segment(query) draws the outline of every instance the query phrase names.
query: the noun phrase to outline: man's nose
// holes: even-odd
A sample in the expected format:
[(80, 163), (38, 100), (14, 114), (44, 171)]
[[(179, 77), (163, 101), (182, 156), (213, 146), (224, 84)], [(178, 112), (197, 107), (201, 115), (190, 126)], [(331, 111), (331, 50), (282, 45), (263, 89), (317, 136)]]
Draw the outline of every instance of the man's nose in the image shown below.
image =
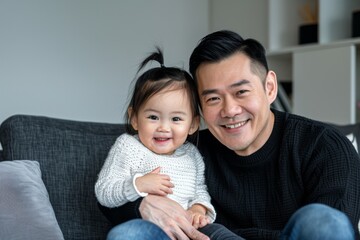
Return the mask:
[(242, 109), (238, 102), (232, 98), (225, 98), (223, 102), (221, 113), (221, 116), (225, 118), (232, 118), (241, 112), (241, 108)]

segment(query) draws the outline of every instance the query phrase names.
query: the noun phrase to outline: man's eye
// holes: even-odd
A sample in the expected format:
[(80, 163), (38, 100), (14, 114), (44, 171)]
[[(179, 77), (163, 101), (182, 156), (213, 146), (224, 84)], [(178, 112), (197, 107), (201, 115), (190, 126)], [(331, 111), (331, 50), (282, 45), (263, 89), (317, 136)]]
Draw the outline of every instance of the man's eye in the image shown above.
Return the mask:
[(244, 90), (239, 90), (237, 93), (237, 95), (242, 95), (246, 93), (246, 92), (250, 92), (248, 90), (242, 89)]
[(148, 115), (148, 119), (153, 120), (158, 120), (158, 117), (154, 115), (150, 115), (149, 117)]
[(206, 102), (210, 103), (213, 102), (220, 100), (220, 98), (218, 97), (211, 97), (207, 99), (206, 98)]

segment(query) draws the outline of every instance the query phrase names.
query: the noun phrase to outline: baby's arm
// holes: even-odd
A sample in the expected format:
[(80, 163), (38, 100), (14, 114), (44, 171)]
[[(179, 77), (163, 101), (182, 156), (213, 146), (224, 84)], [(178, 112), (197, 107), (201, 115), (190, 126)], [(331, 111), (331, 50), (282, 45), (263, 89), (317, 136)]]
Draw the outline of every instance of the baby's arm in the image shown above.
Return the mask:
[(162, 196), (165, 196), (172, 193), (172, 189), (174, 186), (171, 182), (169, 176), (164, 174), (160, 174), (160, 167), (159, 167), (148, 173), (142, 176), (136, 178), (134, 182), (135, 186), (135, 187), (140, 193), (151, 194)]
[(210, 221), (208, 217), (206, 216), (207, 208), (204, 206), (200, 204), (195, 204), (193, 205), (186, 211), (191, 215), (192, 219), (192, 225), (197, 229), (203, 227), (209, 223), (210, 223)]

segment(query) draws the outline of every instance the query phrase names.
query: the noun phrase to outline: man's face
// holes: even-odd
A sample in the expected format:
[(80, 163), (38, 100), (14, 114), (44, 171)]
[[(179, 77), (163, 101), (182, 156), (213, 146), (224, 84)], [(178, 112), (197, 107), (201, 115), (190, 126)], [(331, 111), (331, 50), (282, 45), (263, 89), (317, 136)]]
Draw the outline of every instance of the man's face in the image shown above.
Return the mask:
[(211, 133), (223, 144), (234, 151), (239, 155), (246, 156), (253, 153), (263, 146), (269, 137), (273, 128), (274, 118), (273, 114), (270, 110), (270, 104), (276, 99), (277, 89), (276, 76), (274, 72), (269, 71), (263, 80), (251, 70), (251, 62), (249, 58), (242, 53), (235, 53), (235, 54), (219, 62), (213, 63), (205, 63), (200, 65), (196, 73), (201, 106), (204, 119)]

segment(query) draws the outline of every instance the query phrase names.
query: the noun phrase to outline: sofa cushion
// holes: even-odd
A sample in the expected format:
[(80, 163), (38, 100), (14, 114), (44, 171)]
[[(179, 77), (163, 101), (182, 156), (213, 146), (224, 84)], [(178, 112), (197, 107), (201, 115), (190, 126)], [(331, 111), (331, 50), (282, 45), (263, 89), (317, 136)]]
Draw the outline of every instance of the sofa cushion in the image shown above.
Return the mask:
[(0, 161), (0, 239), (10, 239), (14, 240), (33, 239), (51, 239), (53, 240), (64, 239), (58, 224), (52, 207), (49, 200), (48, 193), (41, 178), (41, 173), (38, 161), (20, 160), (22, 161)]
[(43, 180), (48, 191), (55, 214), (65, 239), (84, 239), (88, 240), (95, 239), (104, 239), (111, 225), (98, 208), (94, 190), (94, 186), (97, 179), (97, 175), (101, 168), (109, 150), (117, 137), (124, 132), (124, 126), (120, 124), (96, 123), (65, 120), (47, 117), (23, 115), (15, 115), (5, 120), (0, 127), (0, 139), (3, 149), (4, 159), (35, 159), (40, 162)]

